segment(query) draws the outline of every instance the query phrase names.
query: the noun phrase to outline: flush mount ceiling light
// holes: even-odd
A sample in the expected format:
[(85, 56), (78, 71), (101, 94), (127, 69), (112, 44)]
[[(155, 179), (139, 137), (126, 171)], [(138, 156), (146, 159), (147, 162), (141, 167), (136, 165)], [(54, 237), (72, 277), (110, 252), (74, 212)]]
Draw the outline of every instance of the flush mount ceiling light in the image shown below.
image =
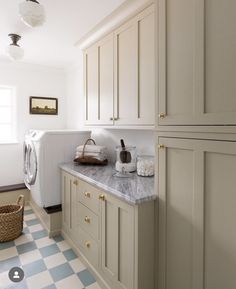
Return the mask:
[(7, 52), (9, 56), (12, 60), (20, 60), (24, 55), (24, 50), (19, 46), (17, 42), (21, 39), (21, 36), (20, 36), (16, 34), (9, 34), (8, 36), (11, 38), (12, 42), (7, 48)]
[(19, 13), (22, 21), (27, 25), (31, 27), (35, 27), (40, 26), (44, 23), (46, 18), (45, 13), (44, 7), (37, 1), (35, 0), (26, 0), (26, 1), (19, 4)]

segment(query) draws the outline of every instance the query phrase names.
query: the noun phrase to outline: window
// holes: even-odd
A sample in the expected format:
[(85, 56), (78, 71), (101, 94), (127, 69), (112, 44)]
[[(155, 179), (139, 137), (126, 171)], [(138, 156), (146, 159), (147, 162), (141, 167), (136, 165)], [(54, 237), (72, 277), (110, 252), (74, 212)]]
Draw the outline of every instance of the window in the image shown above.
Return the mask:
[(16, 114), (15, 95), (15, 90), (13, 87), (1, 86), (0, 84), (0, 143), (9, 143), (16, 142)]

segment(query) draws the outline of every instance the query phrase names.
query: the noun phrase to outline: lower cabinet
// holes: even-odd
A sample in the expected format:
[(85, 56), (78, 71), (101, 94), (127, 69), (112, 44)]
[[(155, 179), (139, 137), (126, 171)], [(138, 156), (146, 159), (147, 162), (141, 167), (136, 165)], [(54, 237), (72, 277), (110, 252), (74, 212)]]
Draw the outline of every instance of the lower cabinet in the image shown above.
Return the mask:
[(101, 191), (95, 187), (63, 171), (62, 172), (62, 199), (63, 217), (62, 230), (65, 236), (71, 239), (78, 251), (89, 265), (100, 281), (103, 288), (118, 289), (154, 289), (154, 202), (152, 201), (143, 203), (139, 205), (131, 205), (107, 193)]
[(101, 251), (102, 255), (101, 264), (102, 270), (107, 279), (118, 288), (134, 288), (134, 256), (135, 252), (134, 231), (134, 207), (115, 199), (108, 194), (102, 204), (102, 220)]
[(62, 174), (61, 179), (62, 199), (62, 226), (66, 233), (75, 236), (76, 232), (76, 203), (77, 187), (78, 181), (76, 178), (69, 174), (63, 171)]
[(159, 225), (159, 256), (158, 289), (236, 289), (235, 271), (236, 257), (236, 188), (236, 142), (205, 140), (183, 139), (159, 137), (158, 162)]

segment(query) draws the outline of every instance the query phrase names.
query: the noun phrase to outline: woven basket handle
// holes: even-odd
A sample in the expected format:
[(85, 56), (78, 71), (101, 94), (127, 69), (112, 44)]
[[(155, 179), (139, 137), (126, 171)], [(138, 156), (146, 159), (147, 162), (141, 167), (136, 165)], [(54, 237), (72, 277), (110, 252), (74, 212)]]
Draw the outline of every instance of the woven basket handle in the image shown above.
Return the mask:
[(89, 141), (93, 142), (94, 144), (95, 145), (96, 145), (95, 141), (93, 139), (89, 138), (90, 139), (87, 139), (84, 145), (82, 153), (82, 159), (84, 157), (85, 149), (85, 148)]
[(22, 202), (22, 207), (24, 207), (25, 203), (24, 195), (20, 195), (17, 200), (17, 205), (20, 205), (21, 200)]

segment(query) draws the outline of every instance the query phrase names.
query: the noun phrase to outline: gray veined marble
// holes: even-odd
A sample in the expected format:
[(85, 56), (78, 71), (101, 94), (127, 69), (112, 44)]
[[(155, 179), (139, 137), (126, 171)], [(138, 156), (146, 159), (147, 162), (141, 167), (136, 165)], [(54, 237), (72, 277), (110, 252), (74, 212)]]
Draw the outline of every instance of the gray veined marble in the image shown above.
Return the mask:
[(61, 163), (60, 168), (76, 177), (77, 177), (111, 194), (132, 204), (139, 204), (148, 201), (155, 200), (157, 197), (154, 191), (154, 177), (139, 177), (135, 172), (133, 177), (129, 178), (121, 178), (113, 176), (116, 171), (112, 165), (102, 166), (81, 165), (70, 163), (62, 164)]

